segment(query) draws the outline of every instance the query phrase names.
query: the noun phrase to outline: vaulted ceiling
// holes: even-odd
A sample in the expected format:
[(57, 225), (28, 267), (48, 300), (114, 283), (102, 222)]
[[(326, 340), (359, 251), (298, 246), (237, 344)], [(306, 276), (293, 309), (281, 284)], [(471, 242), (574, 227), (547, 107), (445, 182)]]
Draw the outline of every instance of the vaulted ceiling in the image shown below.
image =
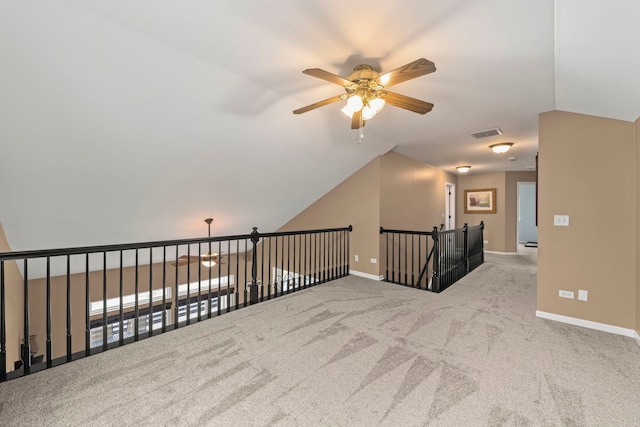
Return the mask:
[[(206, 1), (196, 0), (0, 0), (0, 220), (13, 250), (129, 242), (201, 236), (207, 231), (203, 218), (214, 216), (214, 234), (245, 233), (253, 226), (271, 232), (379, 154), (392, 150), (453, 172), (460, 163), (472, 165), (472, 173), (526, 169), (535, 165), (538, 113), (558, 109), (634, 121), (640, 113), (640, 59), (636, 45), (639, 38), (640, 3), (627, 0), (413, 0), (397, 1), (278, 0)], [(294, 109), (341, 93), (340, 87), (302, 74), (303, 69), (316, 67), (344, 76), (363, 62), (385, 72), (422, 57), (435, 62), (437, 72), (395, 86), (393, 91), (434, 103), (434, 110), (424, 116), (389, 106), (367, 124), (362, 144), (337, 103), (300, 115), (292, 115)], [(489, 151), (488, 144), (513, 141), (513, 163)], [(476, 140), (468, 133), (495, 127), (502, 128), (502, 136)]]

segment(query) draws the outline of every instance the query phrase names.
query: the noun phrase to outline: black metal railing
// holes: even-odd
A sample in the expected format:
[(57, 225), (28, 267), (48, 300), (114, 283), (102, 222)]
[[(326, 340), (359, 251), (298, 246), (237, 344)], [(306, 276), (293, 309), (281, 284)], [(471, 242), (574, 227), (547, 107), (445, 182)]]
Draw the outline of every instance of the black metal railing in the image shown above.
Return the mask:
[(435, 226), (432, 231), (395, 230), (380, 228), (380, 234), (384, 234), (383, 245), (383, 250), (385, 254), (384, 281), (436, 292), (443, 291), (478, 266), (484, 262), (483, 241), (484, 222), (478, 225), (469, 227), (466, 223), (462, 228), (451, 230), (441, 231)]
[[(0, 253), (0, 381), (25, 375), (207, 319), (233, 310), (349, 275), (349, 227), (340, 228), (268, 233), (259, 233), (255, 227), (252, 234), (129, 244)], [(14, 330), (21, 329), (22, 342), (7, 342), (7, 325)], [(22, 297), (22, 307), (6, 307), (8, 293)], [(20, 270), (20, 281), (6, 273), (10, 265)], [(44, 351), (39, 345), (44, 337)]]

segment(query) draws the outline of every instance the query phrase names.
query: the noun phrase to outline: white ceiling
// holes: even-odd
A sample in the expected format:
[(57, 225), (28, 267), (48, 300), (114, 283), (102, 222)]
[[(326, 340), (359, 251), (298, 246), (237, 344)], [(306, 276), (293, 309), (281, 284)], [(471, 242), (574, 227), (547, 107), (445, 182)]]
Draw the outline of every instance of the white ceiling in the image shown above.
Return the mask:
[[(634, 121), (640, 113), (640, 55), (635, 45), (639, 37), (640, 2), (625, 0), (413, 0), (396, 1), (278, 0), (209, 1), (195, 0), (0, 0), (0, 219), (13, 250), (128, 242), (200, 236), (207, 232), (203, 218), (214, 216), (214, 234), (246, 233), (253, 226), (272, 232), (373, 158), (392, 150), (453, 172), (459, 164), (472, 164), (472, 173), (525, 169), (535, 164), (538, 113), (558, 109)], [(425, 116), (388, 106), (366, 126), (362, 145), (337, 103), (297, 116), (291, 110), (342, 93), (339, 86), (301, 74), (302, 69), (316, 67), (344, 76), (361, 62), (385, 72), (422, 57), (435, 62), (437, 72), (394, 86), (394, 91), (436, 104)], [(475, 141), (468, 133), (500, 126), (504, 135)], [(508, 155), (494, 155), (486, 146), (499, 141), (515, 142)]]

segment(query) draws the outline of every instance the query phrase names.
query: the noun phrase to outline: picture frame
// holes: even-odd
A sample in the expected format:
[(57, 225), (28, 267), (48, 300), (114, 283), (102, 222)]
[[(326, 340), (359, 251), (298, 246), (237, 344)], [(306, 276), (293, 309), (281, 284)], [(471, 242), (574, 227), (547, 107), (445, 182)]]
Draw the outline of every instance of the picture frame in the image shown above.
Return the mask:
[(492, 214), (496, 213), (496, 188), (490, 188), (486, 189), (482, 189), (464, 190), (464, 214)]

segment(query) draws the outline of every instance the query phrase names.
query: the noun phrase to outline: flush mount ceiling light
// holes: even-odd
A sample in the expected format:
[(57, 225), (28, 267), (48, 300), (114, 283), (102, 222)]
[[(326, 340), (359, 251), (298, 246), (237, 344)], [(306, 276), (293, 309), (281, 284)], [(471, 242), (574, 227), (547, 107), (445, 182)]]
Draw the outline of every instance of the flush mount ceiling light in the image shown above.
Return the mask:
[(497, 154), (506, 153), (510, 149), (513, 144), (514, 143), (508, 142), (504, 142), (506, 143), (502, 143), (494, 144), (489, 146), (494, 153), (499, 153)]
[(457, 166), (456, 168), (459, 173), (466, 173), (470, 170), (471, 166), (467, 165), (463, 166)]

